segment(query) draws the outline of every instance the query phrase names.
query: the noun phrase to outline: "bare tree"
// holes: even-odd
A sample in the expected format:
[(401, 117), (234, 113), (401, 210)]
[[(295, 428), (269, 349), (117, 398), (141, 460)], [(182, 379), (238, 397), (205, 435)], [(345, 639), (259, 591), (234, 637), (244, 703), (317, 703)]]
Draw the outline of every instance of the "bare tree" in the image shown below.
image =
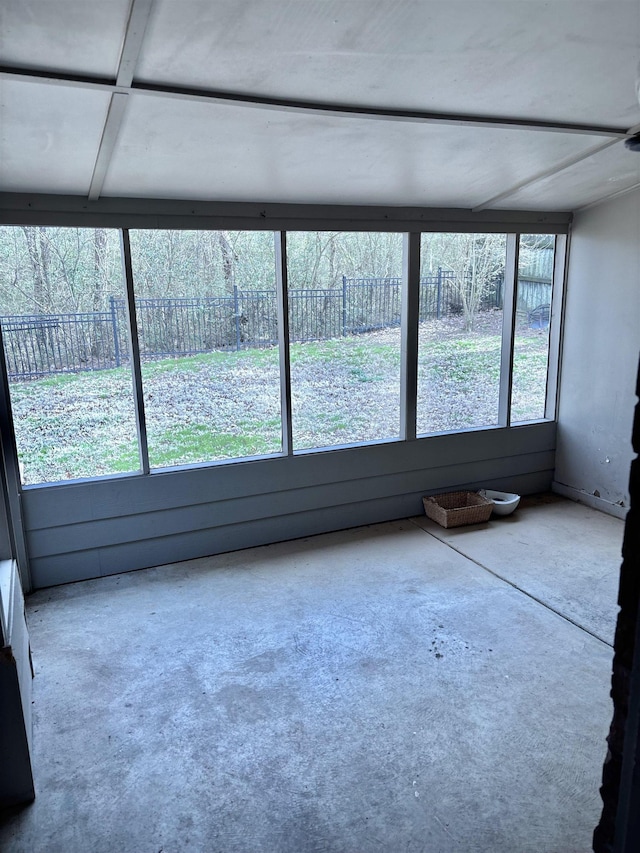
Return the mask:
[(464, 234), (435, 234), (433, 252), (437, 257), (441, 266), (453, 272), (453, 286), (456, 299), (462, 310), (467, 331), (473, 330), (478, 310), (495, 285), (497, 277), (504, 272), (506, 243), (504, 234)]

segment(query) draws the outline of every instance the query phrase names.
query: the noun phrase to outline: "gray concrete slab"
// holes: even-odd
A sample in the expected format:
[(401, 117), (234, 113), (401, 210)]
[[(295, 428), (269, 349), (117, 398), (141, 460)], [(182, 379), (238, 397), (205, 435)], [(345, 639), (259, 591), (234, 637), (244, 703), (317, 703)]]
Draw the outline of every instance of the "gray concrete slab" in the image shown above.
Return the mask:
[(42, 591), (29, 598), (29, 617), (35, 661), (35, 804), (8, 820), (0, 833), (1, 850), (24, 853), (230, 851), (287, 853), (385, 851), (492, 853), (584, 853), (601, 810), (598, 789), (611, 709), (608, 695), (612, 651), (605, 644), (485, 571), (409, 521), (373, 526)]
[(624, 527), (623, 521), (578, 503), (550, 494), (523, 498), (514, 515), (503, 517), (493, 516), (487, 524), (445, 529), (424, 516), (413, 520), (425, 530), (563, 614), (612, 645), (617, 615), (617, 598)]

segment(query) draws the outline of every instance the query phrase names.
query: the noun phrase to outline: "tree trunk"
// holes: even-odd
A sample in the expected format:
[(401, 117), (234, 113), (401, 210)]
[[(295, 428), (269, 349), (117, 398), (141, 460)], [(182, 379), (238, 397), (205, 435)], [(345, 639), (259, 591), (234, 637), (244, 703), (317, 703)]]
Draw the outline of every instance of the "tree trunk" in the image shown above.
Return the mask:
[(31, 226), (23, 226), (22, 229), (25, 236), (33, 277), (33, 307), (34, 313), (45, 313), (48, 306), (47, 292), (48, 288), (48, 248), (45, 252), (46, 239), (45, 228), (38, 228)]
[(99, 228), (94, 229), (94, 266), (92, 304), (94, 312), (100, 310), (106, 283), (106, 262), (107, 234), (106, 229)]
[[(106, 281), (106, 259), (107, 237), (106, 229), (96, 228), (94, 232), (94, 266), (92, 303), (93, 311), (97, 312), (101, 310)], [(90, 343), (91, 355), (95, 358), (100, 355), (103, 327), (102, 323), (96, 318), (94, 325), (92, 339)]]
[(224, 231), (218, 231), (218, 237), (219, 245), (221, 253), (225, 290), (228, 294), (233, 294), (234, 276), (234, 263), (238, 259)]

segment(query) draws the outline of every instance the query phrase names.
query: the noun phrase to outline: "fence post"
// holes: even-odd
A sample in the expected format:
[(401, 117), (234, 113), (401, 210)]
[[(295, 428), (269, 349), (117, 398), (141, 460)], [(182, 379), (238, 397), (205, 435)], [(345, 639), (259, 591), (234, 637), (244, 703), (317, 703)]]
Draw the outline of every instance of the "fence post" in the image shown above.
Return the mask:
[(117, 311), (115, 305), (115, 298), (112, 294), (109, 298), (111, 315), (111, 320), (114, 344), (114, 355), (116, 367), (120, 367), (120, 358), (119, 337), (118, 328)]
[(342, 275), (342, 335), (346, 337), (347, 331), (347, 309), (346, 305), (347, 293), (347, 281), (346, 276)]
[(240, 320), (238, 293), (238, 289), (236, 283), (233, 286), (234, 312), (236, 339), (236, 350), (239, 351), (241, 347)]
[(441, 319), (441, 308), (442, 274), (442, 268), (438, 266), (437, 285), (437, 309), (436, 313), (437, 319)]

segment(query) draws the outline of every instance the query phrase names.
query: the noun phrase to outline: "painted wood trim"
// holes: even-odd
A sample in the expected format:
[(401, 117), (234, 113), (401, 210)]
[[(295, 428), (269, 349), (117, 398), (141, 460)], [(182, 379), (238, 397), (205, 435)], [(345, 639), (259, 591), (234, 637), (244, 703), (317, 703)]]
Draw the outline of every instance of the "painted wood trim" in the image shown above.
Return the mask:
[(562, 496), (595, 509), (622, 520), (626, 519), (629, 507), (620, 505), (571, 486), (566, 485), (553, 480), (551, 486), (552, 491)]

